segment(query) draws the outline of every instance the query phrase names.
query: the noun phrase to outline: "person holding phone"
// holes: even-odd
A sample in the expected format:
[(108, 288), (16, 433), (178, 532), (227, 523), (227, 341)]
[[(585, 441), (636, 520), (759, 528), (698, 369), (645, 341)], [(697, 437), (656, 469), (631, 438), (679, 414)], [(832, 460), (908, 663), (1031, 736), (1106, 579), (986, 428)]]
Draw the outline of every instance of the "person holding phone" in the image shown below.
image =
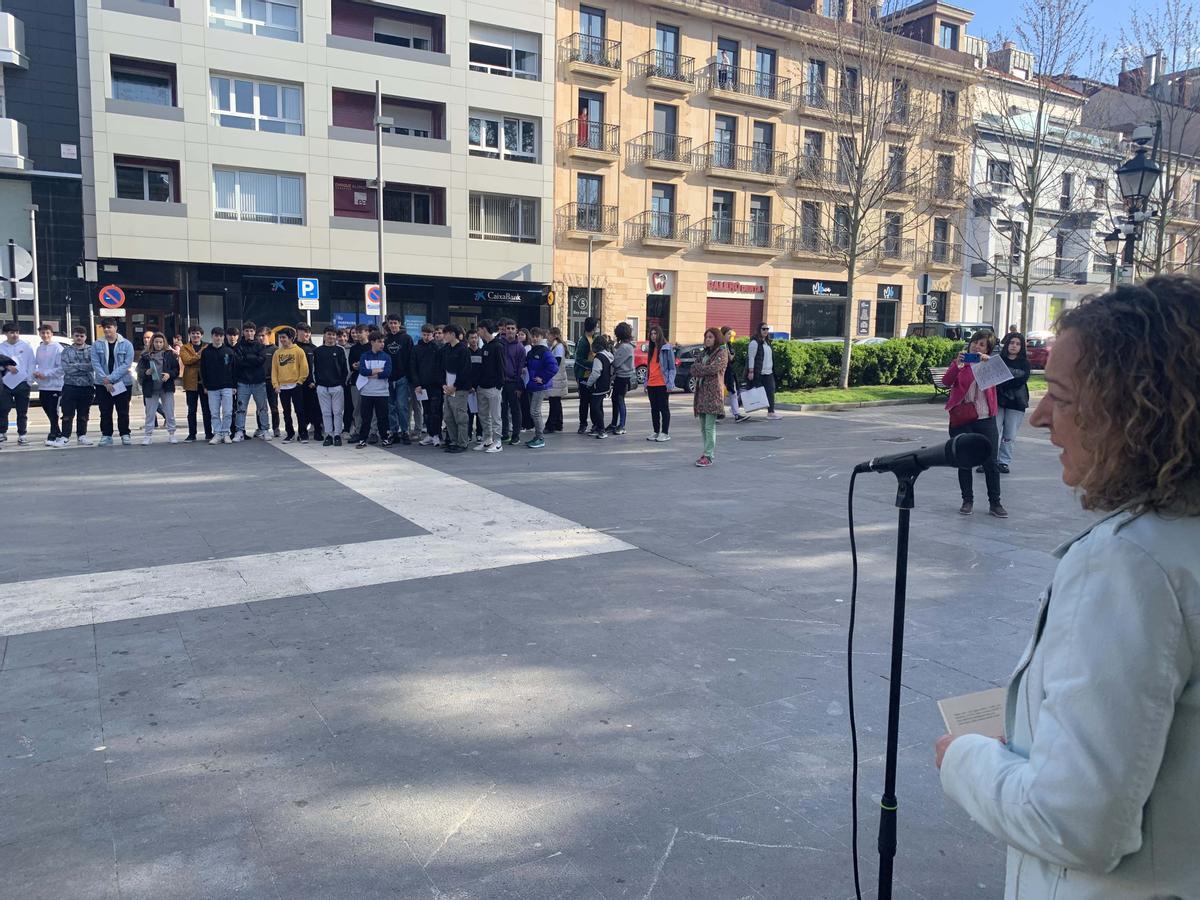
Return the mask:
[[(995, 337), (991, 331), (980, 331), (973, 334), (965, 351), (959, 353), (943, 377), (941, 382), (951, 390), (946, 405), (950, 420), (949, 433), (951, 437), (968, 433), (980, 434), (987, 438), (991, 446), (989, 457), (982, 466), (987, 487), (990, 514), (998, 518), (1007, 518), (1008, 514), (1001, 502), (1000, 477), (997, 460), (999, 438), (996, 417), (998, 406), (995, 388), (980, 389), (974, 378), (972, 365), (988, 360), (995, 347)], [(958, 473), (962, 502), (959, 512), (962, 516), (972, 515), (974, 506), (973, 475), (971, 468), (959, 468)]]

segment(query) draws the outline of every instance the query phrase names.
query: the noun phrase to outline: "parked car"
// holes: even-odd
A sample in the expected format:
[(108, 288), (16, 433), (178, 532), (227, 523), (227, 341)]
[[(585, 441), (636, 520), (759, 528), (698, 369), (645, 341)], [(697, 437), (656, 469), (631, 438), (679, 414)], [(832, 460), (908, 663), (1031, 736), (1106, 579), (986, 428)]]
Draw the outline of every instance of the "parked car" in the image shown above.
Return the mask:
[(967, 341), (972, 333), (983, 330), (994, 331), (993, 325), (987, 323), (934, 322), (930, 323), (910, 323), (904, 337), (941, 337), (953, 340)]
[(1029, 363), (1033, 369), (1045, 369), (1056, 339), (1054, 333), (1041, 331), (1029, 332), (1026, 341), (1026, 347)]
[(677, 389), (689, 392), (693, 391), (695, 387), (695, 380), (690, 373), (691, 367), (703, 350), (703, 344), (690, 344), (675, 347), (676, 361), (676, 374), (675, 385)]
[(648, 374), (648, 342), (642, 342), (635, 345), (634, 355), (635, 373), (637, 384), (644, 385)]

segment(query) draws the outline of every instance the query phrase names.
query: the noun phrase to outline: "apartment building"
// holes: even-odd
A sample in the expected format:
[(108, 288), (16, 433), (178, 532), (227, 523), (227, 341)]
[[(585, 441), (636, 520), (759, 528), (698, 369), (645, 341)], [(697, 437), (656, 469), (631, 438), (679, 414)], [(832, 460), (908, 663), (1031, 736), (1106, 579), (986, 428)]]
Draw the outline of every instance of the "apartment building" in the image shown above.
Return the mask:
[[(940, 315), (958, 315), (958, 242), (953, 230), (965, 201), (955, 194), (957, 166), (970, 142), (955, 108), (975, 77), (974, 59), (956, 48), (897, 35), (890, 45), (913, 73), (913, 91), (902, 77), (887, 86), (891, 114), (886, 164), (898, 175), (896, 195), (877, 211), (885, 236), (861, 262), (853, 297), (847, 297), (846, 265), (837, 243), (843, 209), (812, 188), (813, 175), (838, 166), (837, 111), (857, 110), (872, 92), (852, 62), (840, 67), (835, 22), (847, 15), (848, 4), (756, 0), (729, 6), (706, 0), (662, 0), (652, 6), (632, 0), (565, 0), (558, 8), (557, 138), (555, 284), (566, 303), (558, 313), (574, 334), (586, 315), (599, 315), (606, 329), (625, 319), (643, 337), (651, 324), (661, 324), (676, 341), (697, 341), (708, 325), (730, 325), (744, 335), (763, 321), (798, 338), (841, 334), (851, 314), (856, 335), (903, 335), (906, 325), (927, 315), (917, 302), (916, 278), (927, 270), (935, 279)], [(940, 183), (943, 211), (917, 219), (913, 193), (935, 191), (939, 185), (908, 187), (907, 170), (941, 155), (947, 158)], [(905, 127), (910, 108), (939, 106), (946, 128), (918, 137)]]
[(15, 299), (7, 282), (0, 289), (0, 318), (19, 321), (23, 333), (34, 332), (34, 287), (41, 319), (65, 330), (72, 306), (76, 315), (86, 315), (86, 286), (84, 282), (78, 96), (75, 62), (75, 13), (71, 0), (5, 0), (0, 6), (0, 252), (6, 255), (9, 238), (36, 257), (36, 285), (31, 273), (17, 289)]
[[(316, 279), (320, 304), (309, 313), (314, 324), (365, 321), (364, 285), (377, 281), (376, 128), (382, 130), (384, 243), (387, 312), (401, 314), (411, 328), (425, 321), (471, 323), (483, 316), (509, 314), (528, 324), (547, 321), (552, 260), (554, 3), (549, 0), (403, 0), (385, 3), (366, 0), (212, 0), (176, 5), (169, 0), (81, 0), (80, 56), (88, 68), (81, 85), (86, 242), (89, 257), (98, 261), (99, 280), (124, 289), (130, 338), (149, 328), (179, 331), (188, 320), (204, 326), (295, 322), (299, 313), (298, 279)], [(381, 82), (382, 115), (376, 120), (375, 81)]]

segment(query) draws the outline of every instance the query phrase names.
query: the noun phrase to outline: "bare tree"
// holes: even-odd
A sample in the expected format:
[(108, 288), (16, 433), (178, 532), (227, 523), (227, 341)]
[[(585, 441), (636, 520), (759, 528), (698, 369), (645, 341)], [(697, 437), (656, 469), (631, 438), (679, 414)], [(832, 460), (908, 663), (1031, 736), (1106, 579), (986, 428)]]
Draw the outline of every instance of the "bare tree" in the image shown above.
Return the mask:
[(1151, 210), (1154, 214), (1138, 247), (1138, 268), (1156, 274), (1172, 267), (1182, 249), (1190, 265), (1196, 265), (1197, 240), (1200, 235), (1200, 193), (1196, 190), (1200, 144), (1200, 15), (1193, 0), (1161, 0), (1154, 8), (1132, 7), (1130, 22), (1122, 34), (1122, 54), (1139, 60), (1142, 66), (1121, 72), (1119, 86), (1125, 111), (1122, 125), (1128, 129), (1143, 123), (1158, 126), (1157, 160), (1162, 169)]
[[(963, 82), (951, 88), (955, 109), (941, 107), (946, 76), (934, 77), (928, 56), (932, 49), (895, 33), (886, 14), (864, 20), (829, 22), (833, 40), (822, 69), (811, 64), (794, 98), (803, 123), (798, 133), (794, 166), (795, 191), (783, 195), (793, 223), (788, 242), (792, 257), (837, 262), (845, 267), (847, 305), (840, 381), (842, 388), (848, 387), (854, 322), (855, 286), (858, 276), (868, 271), (910, 269), (919, 262), (917, 236), (924, 233), (934, 207), (935, 154), (929, 151), (932, 143), (949, 129), (958, 129), (970, 74), (964, 66)], [(954, 255), (954, 241), (944, 241), (937, 254)]]
[[(1085, 267), (1097, 220), (1108, 212), (1110, 169), (1106, 169), (1111, 140), (1082, 128), (1083, 96), (1053, 80), (1062, 72), (1080, 72), (1092, 59), (1096, 44), (1089, 20), (1090, 0), (1024, 0), (1010, 36), (1001, 35), (993, 43), (977, 94), (975, 174), (969, 181), (973, 217), (964, 242), (986, 270), (1001, 278), (1020, 296), (1020, 330), (1028, 332), (1031, 313), (1030, 294), (1035, 288), (1076, 278)], [(1003, 253), (987, 253), (994, 240), (1002, 245)]]

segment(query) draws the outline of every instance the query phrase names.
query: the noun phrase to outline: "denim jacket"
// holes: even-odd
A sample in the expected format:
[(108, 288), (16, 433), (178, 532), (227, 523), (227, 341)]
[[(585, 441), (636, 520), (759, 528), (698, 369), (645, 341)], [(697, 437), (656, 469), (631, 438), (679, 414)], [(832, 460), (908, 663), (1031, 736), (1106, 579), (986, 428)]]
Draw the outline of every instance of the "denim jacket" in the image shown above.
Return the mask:
[(92, 365), (95, 384), (102, 385), (106, 376), (113, 383), (123, 381), (128, 388), (134, 383), (131, 369), (134, 364), (134, 349), (132, 343), (118, 335), (114, 351), (114, 368), (110, 375), (107, 369), (108, 343), (104, 338), (94, 341), (91, 348)]
[(1200, 516), (1173, 517), (1119, 510), (1055, 552), (1061, 559), (1043, 599), (1034, 634), (1007, 688), (1006, 743), (978, 735), (959, 736), (947, 749), (941, 771), (942, 788), (984, 828), (1009, 846), (1005, 900), (1161, 900), (1199, 896), (1200, 855), (1197, 851), (1197, 787), (1200, 783), (1200, 558)]

